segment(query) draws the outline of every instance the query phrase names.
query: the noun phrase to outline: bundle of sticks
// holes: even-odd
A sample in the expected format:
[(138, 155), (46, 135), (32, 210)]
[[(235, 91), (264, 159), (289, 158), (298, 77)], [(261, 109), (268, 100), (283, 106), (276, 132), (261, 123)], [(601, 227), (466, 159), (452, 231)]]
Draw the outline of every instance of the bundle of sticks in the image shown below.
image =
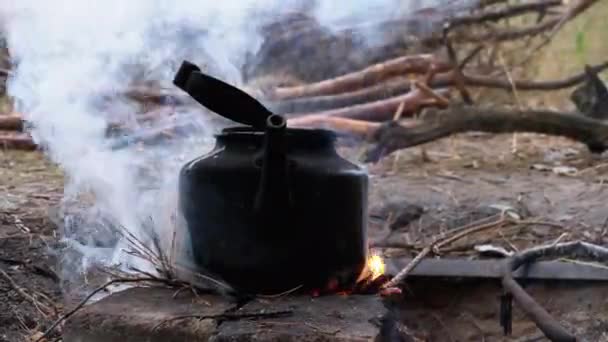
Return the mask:
[[(520, 111), (482, 110), (484, 104), (473, 106), (472, 88), (490, 88), (508, 91), (545, 90), (556, 90), (574, 86), (587, 80), (585, 72), (562, 79), (551, 81), (515, 80), (505, 65), (495, 65), (497, 46), (505, 42), (521, 43), (528, 48), (518, 50), (519, 64), (525, 64), (566, 23), (593, 5), (598, 0), (577, 0), (567, 4), (559, 0), (534, 0), (512, 3), (508, 0), (483, 0), (464, 13), (445, 18), (437, 34), (426, 34), (421, 44), (433, 52), (416, 52), (390, 57), (337, 76), (301, 84), (260, 86), (253, 78), (242, 88), (257, 96), (271, 111), (287, 116), (290, 127), (325, 128), (371, 140), (379, 145), (368, 155), (368, 160), (376, 160), (393, 151), (468, 130), (483, 130), (493, 132), (530, 131), (568, 136), (596, 147), (603, 144), (598, 137), (590, 139), (587, 132), (570, 133), (567, 126), (554, 124), (544, 127), (544, 119), (561, 121), (562, 116), (552, 116), (544, 111), (543, 118), (521, 115)], [(120, 95), (144, 104), (145, 109), (135, 120), (143, 122), (153, 122), (181, 112), (180, 107), (193, 107), (197, 104), (176, 89), (164, 89), (147, 85), (137, 85)], [(300, 39), (315, 32), (301, 23), (279, 34), (274, 34), (266, 46), (290, 46), (290, 40)], [(425, 8), (404, 19), (373, 24), (385, 27), (409, 27), (427, 16), (434, 17), (442, 8)], [(22, 133), (2, 133), (0, 145), (32, 149), (32, 142)], [(424, 109), (441, 109), (445, 115), (430, 115), (435, 119), (417, 124), (418, 120), (410, 120)], [(15, 115), (0, 116), (0, 129), (9, 130), (22, 127)], [(521, 17), (524, 22), (532, 16), (536, 17), (533, 24), (512, 27), (505, 23)], [(108, 132), (117, 131), (125, 127), (125, 122), (109, 123)], [(292, 63), (303, 63), (312, 68), (323, 61), (299, 60)], [(595, 72), (608, 68), (608, 62), (588, 67)], [(146, 134), (150, 136), (171, 135), (164, 129)], [(496, 114), (496, 120), (487, 117), (488, 111)], [(453, 104), (462, 102), (468, 105), (468, 109)], [(353, 28), (349, 28), (345, 35), (352, 35)]]

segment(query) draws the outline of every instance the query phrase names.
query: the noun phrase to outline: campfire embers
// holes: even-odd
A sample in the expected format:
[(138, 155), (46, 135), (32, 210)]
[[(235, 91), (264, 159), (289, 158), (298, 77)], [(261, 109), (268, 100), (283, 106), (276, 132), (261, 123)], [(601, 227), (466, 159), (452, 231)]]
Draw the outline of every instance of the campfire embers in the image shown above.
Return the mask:
[(310, 294), (315, 297), (323, 295), (340, 294), (344, 295), (359, 294), (376, 294), (382, 292), (382, 285), (388, 281), (388, 277), (385, 273), (385, 266), (383, 258), (377, 254), (371, 253), (367, 260), (366, 264), (363, 268), (359, 276), (355, 282), (346, 284), (341, 284), (337, 278), (331, 278), (324, 287), (310, 291)]

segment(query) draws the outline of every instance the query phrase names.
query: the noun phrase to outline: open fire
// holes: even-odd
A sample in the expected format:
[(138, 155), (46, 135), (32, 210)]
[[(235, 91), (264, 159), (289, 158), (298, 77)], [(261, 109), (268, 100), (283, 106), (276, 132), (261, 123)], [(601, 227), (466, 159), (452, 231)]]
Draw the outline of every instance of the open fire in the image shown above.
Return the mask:
[(340, 287), (338, 280), (333, 277), (323, 289), (314, 289), (311, 293), (313, 297), (324, 295), (338, 294), (342, 295), (361, 294), (375, 294), (380, 292), (382, 285), (388, 281), (386, 277), (384, 260), (381, 255), (373, 252), (368, 256), (365, 266), (361, 272), (355, 283), (350, 285), (351, 286)]

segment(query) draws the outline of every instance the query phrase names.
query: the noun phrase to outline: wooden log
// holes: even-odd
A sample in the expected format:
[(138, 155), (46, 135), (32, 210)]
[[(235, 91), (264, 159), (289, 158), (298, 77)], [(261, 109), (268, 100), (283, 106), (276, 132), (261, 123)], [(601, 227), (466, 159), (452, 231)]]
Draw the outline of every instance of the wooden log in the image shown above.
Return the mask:
[(427, 119), (421, 124), (411, 127), (404, 127), (396, 123), (387, 124), (377, 130), (373, 138), (377, 145), (366, 153), (365, 162), (375, 162), (395, 151), (405, 148), (419, 145), (443, 138), (451, 135), (465, 132), (476, 131), (499, 134), (503, 133), (526, 132), (562, 136), (586, 144), (590, 151), (594, 153), (600, 153), (608, 149), (608, 124), (598, 120), (591, 119), (575, 113), (567, 113), (544, 110), (521, 111), (517, 110), (488, 108), (480, 108), (458, 105), (454, 105), (442, 111), (430, 109), (428, 115), (433, 119)]
[[(406, 94), (379, 101), (372, 102), (339, 109), (313, 113), (294, 113), (289, 115), (295, 116), (289, 120), (290, 124), (295, 126), (300, 125), (307, 125), (308, 122), (319, 120), (318, 117), (340, 117), (358, 120), (365, 120), (381, 122), (382, 121), (390, 120), (399, 106), (403, 103), (403, 116), (414, 113), (420, 109), (436, 105), (436, 101), (428, 97), (421, 91), (415, 90)], [(448, 96), (449, 90), (443, 89), (438, 91), (439, 95)]]
[(16, 114), (8, 114), (6, 115), (0, 115), (0, 130), (8, 130), (21, 131), (23, 128), (23, 121), (21, 116)]
[(425, 74), (432, 64), (436, 68), (438, 72), (444, 72), (449, 70), (449, 64), (430, 54), (404, 56), (370, 66), (362, 70), (355, 72), (346, 74), (335, 78), (301, 86), (277, 88), (268, 96), (269, 100), (282, 100), (301, 97), (327, 95), (350, 91), (372, 85), (392, 77), (412, 73)]
[(0, 132), (0, 148), (5, 149), (27, 150), (28, 151), (35, 150), (37, 147), (30, 135), (25, 133), (8, 132), (4, 131), (5, 132)]
[(381, 124), (380, 123), (337, 117), (316, 115), (306, 116), (298, 119), (305, 119), (307, 120), (288, 119), (288, 123), (289, 127), (304, 128), (316, 128), (327, 129), (346, 134), (355, 136), (366, 139), (371, 138), (374, 133), (380, 128)]

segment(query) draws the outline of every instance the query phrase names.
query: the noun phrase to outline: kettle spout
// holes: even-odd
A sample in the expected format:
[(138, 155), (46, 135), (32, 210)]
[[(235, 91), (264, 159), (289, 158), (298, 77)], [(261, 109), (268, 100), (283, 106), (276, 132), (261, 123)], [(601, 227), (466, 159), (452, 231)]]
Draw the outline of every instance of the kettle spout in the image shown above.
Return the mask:
[(272, 115), (267, 118), (266, 123), (264, 144), (262, 157), (261, 174), (260, 182), (255, 201), (255, 207), (256, 213), (265, 219), (280, 220), (283, 214), (287, 214), (291, 201), (288, 178), (288, 160), (287, 156), (286, 121), (284, 117), (280, 115)]

